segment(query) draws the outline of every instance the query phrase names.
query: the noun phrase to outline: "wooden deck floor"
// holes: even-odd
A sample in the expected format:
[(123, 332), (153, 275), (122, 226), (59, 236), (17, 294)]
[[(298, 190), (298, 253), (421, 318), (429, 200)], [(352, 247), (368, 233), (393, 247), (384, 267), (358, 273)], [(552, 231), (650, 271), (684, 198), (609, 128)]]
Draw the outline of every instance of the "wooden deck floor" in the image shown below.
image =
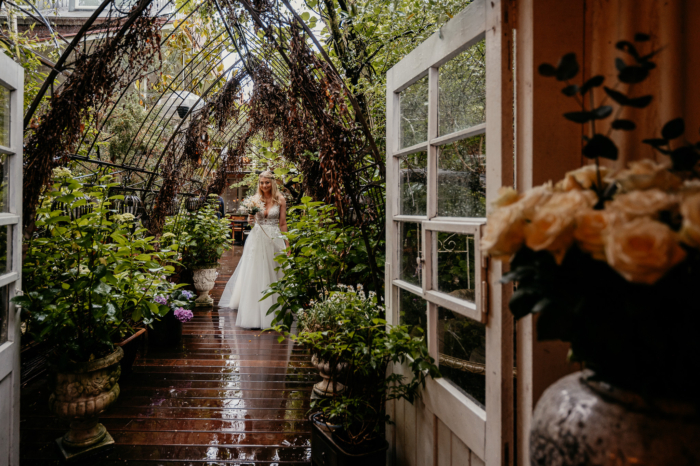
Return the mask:
[[(121, 465), (297, 465), (310, 463), (310, 427), (307, 415), (312, 384), (317, 380), (316, 371), (312, 369), (309, 354), (288, 342), (278, 343), (274, 334), (245, 330), (235, 326), (235, 310), (216, 308), (196, 311), (193, 320), (184, 326), (182, 346), (169, 350), (149, 350), (137, 359), (132, 376), (120, 381), (121, 393), (119, 400), (101, 419), (117, 443), (109, 453), (85, 460), (82, 464)], [(21, 418), (21, 462), (23, 466), (60, 464), (54, 440), (65, 432), (65, 428), (47, 411), (48, 391), (44, 379), (23, 390)], [(216, 287), (211, 294), (217, 300), (236, 265), (242, 249), (238, 247), (224, 256)]]

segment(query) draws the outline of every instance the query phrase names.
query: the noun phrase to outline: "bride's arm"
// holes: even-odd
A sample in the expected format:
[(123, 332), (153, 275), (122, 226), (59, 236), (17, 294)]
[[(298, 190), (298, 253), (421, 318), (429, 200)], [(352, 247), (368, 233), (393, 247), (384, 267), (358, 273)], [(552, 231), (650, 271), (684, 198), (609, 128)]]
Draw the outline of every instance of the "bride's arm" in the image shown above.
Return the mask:
[[(281, 232), (287, 232), (288, 230), (286, 218), (286, 199), (282, 196), (280, 196), (280, 214), (279, 227)], [(289, 243), (285, 238), (285, 243), (287, 248), (289, 248)]]

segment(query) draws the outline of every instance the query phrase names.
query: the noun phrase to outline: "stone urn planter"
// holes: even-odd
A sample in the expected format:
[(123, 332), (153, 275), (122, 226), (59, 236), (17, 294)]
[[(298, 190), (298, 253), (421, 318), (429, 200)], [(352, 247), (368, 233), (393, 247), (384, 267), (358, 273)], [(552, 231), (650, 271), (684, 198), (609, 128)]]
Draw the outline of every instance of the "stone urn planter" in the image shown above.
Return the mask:
[[(337, 394), (342, 394), (345, 390), (345, 385), (337, 381), (337, 378), (344, 372), (347, 367), (347, 363), (338, 364), (335, 371), (331, 371), (330, 365), (327, 361), (320, 359), (314, 354), (311, 361), (319, 371), (322, 380), (314, 385), (313, 390), (314, 394), (321, 397), (332, 397)], [(334, 382), (334, 375), (336, 380)]]
[(530, 465), (555, 466), (599, 466), (627, 465), (682, 466), (700, 465), (700, 412), (696, 406), (675, 401), (645, 398), (631, 391), (623, 390), (593, 379), (593, 372), (587, 370), (564, 377), (548, 388), (541, 397), (534, 412), (530, 437)]
[(213, 300), (209, 295), (209, 291), (214, 287), (217, 274), (217, 268), (208, 268), (206, 269), (198, 269), (194, 270), (193, 277), (194, 285), (199, 294), (195, 301), (195, 307), (208, 307), (213, 305)]
[(350, 449), (339, 440), (335, 433), (342, 426), (331, 426), (323, 422), (319, 412), (310, 416), (312, 424), (311, 443), (311, 453), (313, 465), (324, 466), (386, 466), (386, 451), (389, 446), (387, 441), (382, 438), (375, 441), (366, 442), (354, 449)]
[(65, 458), (70, 459), (114, 443), (114, 441), (105, 428), (99, 421), (99, 415), (117, 400), (120, 393), (118, 382), (121, 373), (120, 362), (124, 355), (122, 348), (118, 346), (115, 351), (104, 358), (82, 363), (75, 363), (65, 372), (53, 372), (51, 382), (52, 393), (49, 398), (49, 409), (59, 418), (70, 422), (70, 429), (63, 437), (56, 440)]

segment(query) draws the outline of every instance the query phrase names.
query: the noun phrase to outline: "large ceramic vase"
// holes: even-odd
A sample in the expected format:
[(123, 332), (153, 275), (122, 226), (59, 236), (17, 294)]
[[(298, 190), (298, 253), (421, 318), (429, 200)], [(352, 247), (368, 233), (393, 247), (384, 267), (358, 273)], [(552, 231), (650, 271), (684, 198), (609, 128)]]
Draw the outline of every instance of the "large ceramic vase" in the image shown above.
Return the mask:
[[(698, 408), (693, 405), (670, 400), (649, 399), (627, 390), (620, 389), (594, 379), (591, 370), (572, 374), (561, 379), (546, 390), (537, 404), (533, 417), (530, 441), (530, 464), (540, 466), (625, 466), (629, 465), (682, 466), (700, 465), (700, 422)], [(648, 376), (653, 377), (653, 367)]]
[(67, 458), (78, 455), (82, 452), (104, 446), (114, 442), (104, 426), (99, 421), (100, 414), (116, 401), (120, 393), (118, 382), (121, 373), (120, 362), (124, 354), (122, 348), (118, 347), (114, 352), (103, 358), (83, 363), (74, 363), (64, 372), (52, 372), (52, 392), (49, 398), (49, 409), (59, 418), (70, 422), (70, 430), (57, 441), (64, 454)]
[(320, 397), (332, 397), (345, 391), (345, 385), (337, 380), (347, 367), (347, 363), (338, 364), (333, 372), (331, 369), (330, 363), (324, 360), (320, 359), (314, 354), (311, 361), (319, 371), (322, 380), (313, 386), (313, 393)]
[(198, 269), (194, 270), (193, 277), (194, 285), (199, 294), (195, 301), (195, 307), (208, 307), (213, 305), (213, 300), (209, 295), (209, 291), (214, 287), (217, 274), (217, 269), (213, 268), (207, 269)]

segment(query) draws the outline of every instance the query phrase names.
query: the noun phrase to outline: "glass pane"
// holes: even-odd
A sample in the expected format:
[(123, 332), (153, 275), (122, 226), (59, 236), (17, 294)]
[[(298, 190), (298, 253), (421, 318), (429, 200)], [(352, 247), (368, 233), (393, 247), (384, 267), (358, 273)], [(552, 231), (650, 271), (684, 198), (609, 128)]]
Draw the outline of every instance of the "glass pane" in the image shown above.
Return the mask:
[[(100, 5), (101, 4), (100, 0), (79, 0), (78, 5), (81, 7), (96, 7)], [(127, 3), (125, 2), (116, 2), (120, 4), (120, 6), (124, 6), (124, 3)]]
[(439, 307), (438, 312), (439, 366), (442, 376), (461, 390), (483, 408), (485, 404), (485, 325), (452, 311)]
[(409, 147), (419, 143), (427, 141), (428, 119), (428, 76), (425, 76), (400, 93), (400, 148)]
[(434, 237), (436, 242), (437, 256), (437, 290), (448, 294), (453, 297), (475, 303), (475, 251), (474, 236), (445, 232), (438, 232)]
[(421, 336), (421, 332), (414, 329), (417, 327), (423, 330), (423, 337), (427, 326), (427, 305), (426, 301), (410, 292), (399, 288), (399, 310), (400, 316), (399, 320), (401, 325), (407, 325), (412, 327), (411, 334), (415, 336)]
[(485, 122), (485, 44), (482, 40), (439, 68), (439, 95), (438, 114), (439, 126), (438, 130), (440, 136), (465, 129)]
[(486, 138), (483, 134), (470, 138), (461, 140), (440, 147), (438, 157), (438, 215), (450, 217), (485, 217), (486, 213), (485, 205), (486, 195), (486, 165), (485, 148)]
[(400, 204), (399, 213), (402, 215), (427, 215), (427, 152), (423, 151), (400, 158)]
[(8, 339), (8, 327), (9, 311), (8, 290), (8, 286), (4, 286), (0, 288), (0, 344), (5, 343)]
[(0, 145), (9, 147), (11, 142), (10, 139), (10, 90), (0, 85)]
[(5, 154), (0, 154), (0, 212), (9, 212), (8, 197), (9, 187), (8, 183), (9, 179), (9, 157)]
[(421, 225), (417, 223), (409, 223), (401, 222), (399, 228), (400, 241), (399, 245), (400, 249), (399, 253), (400, 261), (399, 277), (400, 279), (417, 286), (422, 286), (422, 268), (419, 260), (421, 256)]

